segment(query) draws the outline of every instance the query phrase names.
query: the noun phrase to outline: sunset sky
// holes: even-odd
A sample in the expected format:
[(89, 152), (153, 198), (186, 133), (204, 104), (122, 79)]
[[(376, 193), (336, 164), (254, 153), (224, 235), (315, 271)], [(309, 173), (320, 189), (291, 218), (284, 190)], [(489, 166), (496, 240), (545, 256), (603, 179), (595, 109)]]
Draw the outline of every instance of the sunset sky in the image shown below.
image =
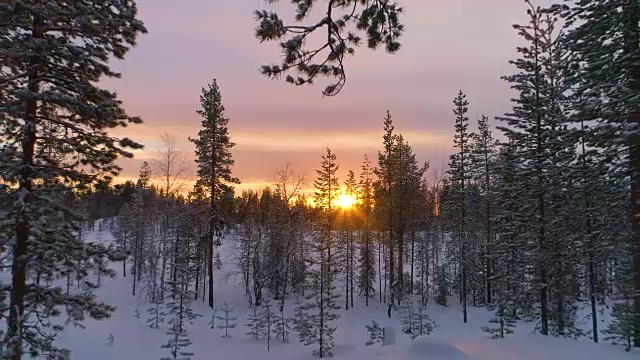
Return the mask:
[[(135, 178), (142, 161), (154, 157), (160, 135), (166, 131), (176, 136), (195, 173), (193, 147), (186, 138), (196, 136), (201, 121), (197, 114), (201, 89), (215, 77), (221, 89), (232, 140), (237, 144), (232, 153), (236, 162), (232, 172), (244, 182), (237, 188), (260, 187), (273, 180), (275, 170), (287, 161), (313, 179), (324, 148), (328, 146), (338, 155), (341, 182), (348, 168), (358, 172), (364, 153), (375, 161), (382, 137), (382, 120), (387, 109), (391, 110), (397, 130), (409, 140), (421, 161), (430, 161), (432, 170), (444, 167), (451, 152), (453, 129), (452, 100), (460, 88), (466, 93), (471, 104), (469, 114), (474, 128), (476, 118), (483, 114), (493, 117), (510, 109), (509, 99), (514, 94), (500, 77), (513, 71), (507, 61), (515, 56), (515, 47), (521, 43), (511, 27), (513, 23), (526, 21), (526, 5), (520, 0), (404, 0), (406, 32), (402, 39), (403, 49), (395, 55), (371, 51), (363, 47), (347, 63), (347, 85), (337, 97), (321, 98), (322, 85), (299, 87), (262, 77), (258, 71), (259, 65), (279, 61), (279, 52), (275, 43), (260, 44), (253, 37), (255, 23), (252, 11), (265, 7), (262, 0), (138, 0), (140, 15), (149, 31), (123, 61), (112, 64), (122, 75), (122, 79), (104, 81), (107, 88), (116, 90), (130, 114), (141, 116), (145, 123), (118, 132), (145, 144), (146, 149), (134, 159), (123, 162), (123, 178)], [(290, 9), (288, 1), (282, 0), (274, 9)]]

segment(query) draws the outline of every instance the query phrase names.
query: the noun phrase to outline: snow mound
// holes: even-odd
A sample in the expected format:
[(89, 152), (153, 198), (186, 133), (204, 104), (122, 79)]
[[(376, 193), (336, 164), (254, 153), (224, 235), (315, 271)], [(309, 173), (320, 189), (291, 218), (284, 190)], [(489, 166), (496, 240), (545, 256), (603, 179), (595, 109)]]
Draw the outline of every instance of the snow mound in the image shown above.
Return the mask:
[(385, 326), (384, 328), (384, 332), (383, 345), (394, 345), (396, 341), (396, 332), (394, 327), (390, 326)]
[(452, 344), (433, 340), (426, 336), (422, 336), (416, 338), (411, 345), (408, 352), (408, 360), (470, 360), (470, 358), (463, 352)]

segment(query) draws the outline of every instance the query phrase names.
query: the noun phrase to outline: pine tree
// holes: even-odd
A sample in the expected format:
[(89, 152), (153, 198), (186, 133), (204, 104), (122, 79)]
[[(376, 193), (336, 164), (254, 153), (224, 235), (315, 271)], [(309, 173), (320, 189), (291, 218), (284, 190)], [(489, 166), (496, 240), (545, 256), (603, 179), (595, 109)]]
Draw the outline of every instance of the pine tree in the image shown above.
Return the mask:
[(435, 283), (436, 290), (436, 294), (435, 299), (436, 303), (442, 306), (447, 306), (448, 297), (450, 296), (449, 287), (449, 283), (447, 279), (447, 275), (444, 266), (440, 265), (436, 267), (434, 279)]
[(626, 345), (626, 351), (630, 351), (634, 337), (634, 333), (635, 329), (634, 325), (634, 314), (631, 302), (620, 302), (614, 304), (612, 313), (613, 319), (607, 328), (603, 332), (607, 337), (603, 340), (608, 341), (613, 339), (612, 343), (616, 344), (620, 343)]
[(275, 337), (279, 339), (283, 343), (287, 343), (289, 340), (289, 335), (291, 332), (291, 326), (290, 328), (291, 319), (285, 317), (284, 308), (283, 306), (280, 306), (280, 314), (275, 317), (275, 321), (273, 329), (273, 333)]
[[(365, 32), (368, 48), (375, 49), (383, 44), (387, 53), (396, 53), (401, 46), (398, 40), (405, 28), (398, 19), (403, 9), (396, 4), (381, 0), (363, 2), (356, 0), (325, 0), (319, 3), (312, 1), (296, 2), (296, 23), (300, 23), (307, 19), (316, 7), (327, 9), (321, 20), (312, 22), (311, 24), (285, 25), (277, 13), (264, 10), (254, 12), (258, 24), (255, 35), (260, 42), (269, 41), (279, 41), (284, 51), (282, 64), (266, 65), (261, 67), (262, 74), (271, 78), (278, 78), (290, 71), (297, 71), (297, 76), (287, 75), (285, 78), (287, 82), (297, 85), (311, 84), (318, 76), (336, 80), (323, 90), (323, 96), (333, 96), (340, 92), (346, 81), (346, 76), (343, 62), (346, 55), (351, 55), (362, 41), (358, 33)], [(327, 32), (322, 36), (327, 42), (321, 42), (317, 48), (309, 48), (306, 39), (312, 38), (311, 33)]]
[(462, 305), (463, 315), (463, 321), (467, 323), (468, 286), (469, 248), (469, 242), (467, 205), (468, 201), (467, 195), (470, 177), (469, 168), (469, 150), (468, 145), (470, 135), (468, 131), (468, 119), (467, 115), (469, 103), (466, 99), (466, 95), (460, 90), (453, 102), (454, 106), (455, 124), (454, 146), (458, 148), (457, 153), (451, 156), (449, 167), (456, 212), (455, 225), (455, 239), (457, 246), (457, 259), (460, 269), (460, 297)]
[[(509, 140), (512, 156), (518, 163), (513, 169), (513, 181), (520, 183), (519, 189), (527, 189), (526, 192), (518, 192), (510, 215), (512, 232), (517, 229), (522, 231), (510, 233), (510, 245), (517, 254), (511, 257), (519, 260), (515, 266), (527, 269), (526, 279), (530, 279), (527, 287), (519, 286), (522, 291), (516, 296), (522, 308), (535, 309), (540, 320), (540, 330), (543, 335), (573, 336), (577, 330), (574, 325), (576, 298), (576, 261), (577, 243), (575, 234), (565, 225), (576, 220), (571, 215), (571, 195), (566, 190), (570, 183), (564, 170), (573, 162), (575, 145), (566, 141), (566, 111), (563, 107), (566, 89), (560, 70), (563, 49), (559, 41), (560, 34), (556, 27), (556, 19), (544, 10), (529, 3), (528, 15), (530, 19), (528, 25), (513, 25), (520, 35), (528, 41), (528, 46), (518, 49), (522, 57), (512, 62), (518, 70), (516, 74), (504, 77), (521, 94), (514, 101), (513, 112), (498, 118), (508, 125), (500, 128)], [(517, 269), (509, 277), (521, 270)]]
[(494, 241), (493, 228), (493, 203), (492, 192), (494, 191), (491, 178), (494, 172), (495, 152), (497, 143), (493, 137), (488, 122), (488, 117), (482, 115), (478, 122), (478, 132), (471, 134), (472, 140), (470, 158), (470, 164), (472, 175), (480, 190), (483, 204), (480, 211), (483, 224), (479, 226), (484, 231), (484, 249), (485, 277), (486, 287), (485, 292), (487, 305), (492, 303), (492, 298), (493, 292), (491, 278), (492, 280), (492, 246)]
[(495, 327), (491, 327), (487, 326), (482, 328), (483, 331), (489, 333), (491, 339), (503, 338), (507, 335), (513, 333), (513, 329), (516, 325), (516, 317), (513, 312), (513, 309), (502, 302), (495, 306), (496, 310), (495, 313), (495, 317), (488, 322), (495, 324)]
[(225, 333), (222, 337), (230, 337), (228, 330), (236, 327), (236, 324), (234, 322), (237, 318), (230, 315), (235, 309), (230, 308), (228, 302), (225, 301), (224, 305), (220, 309), (224, 314), (224, 316), (217, 316), (218, 320), (224, 321), (224, 325), (218, 325), (218, 329), (224, 329)]
[(569, 50), (572, 61), (564, 65), (569, 75), (568, 82), (577, 100), (572, 108), (578, 121), (591, 123), (587, 131), (589, 135), (589, 145), (597, 148), (604, 154), (608, 164), (618, 164), (622, 170), (610, 171), (609, 177), (615, 176), (630, 182), (626, 210), (632, 235), (628, 237), (625, 257), (631, 258), (629, 264), (632, 275), (627, 286), (633, 287), (632, 308), (635, 315), (633, 345), (640, 348), (640, 281), (640, 224), (637, 220), (640, 209), (640, 148), (638, 139), (640, 135), (639, 100), (635, 94), (640, 90), (640, 77), (638, 56), (640, 52), (638, 24), (640, 17), (640, 5), (636, 2), (619, 2), (608, 0), (598, 2), (579, 0), (567, 5), (560, 5), (555, 8), (562, 13), (568, 26), (563, 43)]
[(192, 345), (192, 343), (185, 332), (177, 330), (177, 325), (174, 325), (167, 333), (172, 337), (161, 347), (169, 349), (172, 357), (162, 357), (161, 360), (191, 360), (192, 356), (195, 354), (192, 352), (183, 351), (182, 349), (186, 348)]
[(166, 303), (160, 316), (168, 318), (167, 323), (171, 326), (167, 334), (171, 337), (162, 347), (169, 349), (172, 355), (172, 359), (181, 359), (189, 360), (194, 353), (182, 351), (182, 349), (191, 345), (187, 329), (188, 325), (192, 325), (194, 320), (202, 315), (195, 313), (191, 305), (194, 298), (194, 292), (190, 289), (194, 271), (194, 264), (190, 261), (192, 258), (192, 248), (186, 238), (181, 240), (177, 239), (176, 252), (173, 257), (174, 276), (167, 283), (170, 294)]
[(401, 317), (402, 331), (407, 334), (412, 334), (414, 331), (413, 324), (414, 326), (414, 308), (411, 297), (406, 297), (400, 301), (399, 312)]
[[(0, 178), (11, 201), (0, 227), (0, 237), (7, 240), (3, 244), (11, 254), (12, 277), (10, 283), (0, 289), (1, 298), (9, 297), (6, 331), (0, 343), (7, 345), (1, 357), (17, 360), (28, 354), (53, 358), (67, 356), (69, 352), (54, 345), (54, 338), (48, 334), (60, 332), (60, 325), (51, 326), (48, 319), (61, 313), (67, 316), (65, 324), (79, 325), (86, 315), (101, 320), (109, 317), (115, 308), (101, 303), (90, 290), (67, 294), (58, 286), (45, 286), (32, 281), (29, 274), (33, 272), (45, 274), (53, 279), (66, 276), (60, 270), (75, 272), (79, 281), (88, 285), (87, 269), (79, 266), (92, 258), (107, 261), (122, 261), (123, 255), (113, 247), (79, 240), (78, 231), (84, 216), (76, 208), (77, 194), (99, 181), (107, 182), (121, 170), (114, 160), (120, 157), (133, 157), (129, 149), (141, 149), (141, 145), (127, 138), (117, 138), (106, 133), (110, 129), (141, 123), (140, 119), (126, 114), (115, 94), (98, 87), (99, 81), (120, 76), (110, 69), (107, 62), (112, 56), (122, 60), (140, 33), (147, 33), (143, 23), (137, 19), (137, 8), (134, 2), (108, 1), (88, 1), (80, 6), (75, 3), (63, 6), (56, 2), (10, 1), (0, 6), (0, 18), (11, 20), (2, 22), (0, 49), (11, 49), (10, 62), (4, 61), (0, 79), (2, 86), (0, 93)], [(108, 267), (102, 273), (107, 276), (115, 275)]]
[(370, 345), (383, 342), (384, 338), (384, 331), (379, 325), (376, 321), (373, 321), (371, 326), (367, 325), (365, 325), (368, 332), (369, 332), (370, 338), (366, 343), (367, 346)]
[(333, 241), (333, 221), (336, 204), (336, 200), (339, 195), (340, 186), (336, 174), (339, 168), (336, 162), (336, 155), (327, 147), (325, 155), (322, 156), (321, 169), (316, 171), (318, 176), (313, 186), (316, 188), (315, 197), (316, 207), (323, 211), (322, 235), (327, 237), (323, 242), (322, 246), (327, 251), (326, 258), (329, 262), (328, 272), (334, 271), (334, 257), (331, 250), (334, 246)]
[[(374, 170), (378, 179), (375, 189), (375, 205), (374, 209), (376, 216), (378, 225), (381, 233), (386, 233), (383, 237), (385, 241), (383, 245), (387, 252), (385, 259), (386, 268), (385, 279), (388, 284), (390, 297), (388, 305), (388, 316), (390, 317), (392, 307), (398, 297), (396, 292), (397, 286), (394, 287), (396, 271), (394, 225), (398, 222), (395, 218), (395, 209), (397, 206), (397, 196), (395, 196), (397, 173), (397, 164), (395, 152), (395, 145), (397, 136), (394, 132), (394, 128), (391, 115), (388, 110), (384, 119), (383, 151), (378, 153), (378, 167)], [(379, 274), (380, 279), (383, 274)]]
[[(422, 195), (421, 190), (422, 178), (429, 166), (428, 162), (419, 166), (412, 148), (400, 133), (395, 140), (396, 165), (398, 177), (395, 192), (397, 199), (397, 205), (395, 209), (397, 213), (397, 230), (398, 272), (398, 283), (397, 292), (400, 297), (409, 294), (413, 294), (415, 251), (415, 241), (417, 225), (422, 222), (421, 208), (422, 204)], [(410, 271), (405, 274), (403, 265), (406, 260), (410, 261), (409, 267)], [(409, 233), (408, 246), (406, 246), (405, 239)]]
[(375, 294), (374, 282), (376, 277), (375, 264), (375, 248), (373, 242), (373, 238), (370, 224), (373, 205), (373, 170), (366, 154), (361, 168), (360, 179), (358, 189), (359, 206), (363, 217), (363, 228), (361, 234), (361, 239), (359, 259), (360, 270), (358, 278), (358, 286), (360, 294), (365, 296), (365, 306), (369, 306), (369, 298)]
[(329, 236), (326, 232), (326, 226), (322, 226), (320, 232), (315, 235), (316, 239), (314, 247), (315, 258), (311, 260), (311, 270), (305, 298), (308, 301), (297, 308), (299, 336), (305, 346), (317, 344), (318, 348), (313, 350), (313, 354), (321, 358), (332, 357), (332, 350), (334, 346), (333, 337), (336, 327), (332, 325), (340, 316), (336, 312), (339, 308), (337, 304), (338, 295), (334, 286), (335, 270), (334, 261), (329, 252)]
[(406, 296), (401, 303), (400, 310), (402, 318), (402, 329), (404, 333), (409, 334), (412, 340), (419, 336), (427, 335), (431, 333), (435, 326), (435, 324), (428, 315), (425, 306), (415, 299), (415, 296)]
[[(132, 234), (131, 235), (132, 230), (130, 225), (131, 221), (132, 213), (132, 209), (129, 203), (125, 203), (118, 213), (116, 218), (115, 227), (112, 232), (116, 244), (117, 244), (120, 251), (126, 254), (130, 253), (129, 246), (130, 248), (130, 243), (127, 241), (131, 238)], [(123, 277), (127, 276), (126, 266), (127, 259), (125, 258), (122, 262), (122, 269)]]
[(414, 313), (414, 322), (413, 326), (414, 331), (412, 335), (412, 340), (419, 336), (429, 335), (433, 331), (437, 325), (430, 317), (427, 312), (426, 306), (414, 300), (414, 304), (415, 308)]
[(293, 329), (301, 336), (309, 336), (311, 329), (311, 324), (309, 316), (307, 312), (307, 306), (303, 299), (298, 295), (295, 300), (294, 315), (293, 322), (294, 326)]
[(263, 338), (266, 334), (266, 328), (265, 324), (263, 320), (264, 315), (262, 312), (260, 307), (255, 305), (251, 305), (251, 311), (247, 319), (248, 322), (244, 325), (250, 329), (246, 334), (251, 336), (253, 340), (258, 340)]
[(147, 318), (146, 323), (152, 328), (159, 328), (159, 324), (163, 323), (165, 319), (164, 318), (161, 308), (163, 304), (159, 297), (154, 300), (149, 308), (147, 308), (147, 312), (149, 317)]
[[(352, 206), (342, 209), (343, 218), (342, 225), (342, 236), (338, 247), (339, 253), (335, 256), (341, 258), (342, 262), (341, 271), (343, 276), (345, 291), (345, 309), (349, 310), (349, 306), (353, 307), (353, 293), (355, 269), (355, 256), (354, 254), (356, 249), (353, 231), (354, 223), (354, 215)], [(344, 195), (350, 199), (356, 198), (357, 184), (353, 171), (349, 170), (347, 174), (347, 179), (344, 183), (345, 187)]]
[(203, 88), (200, 98), (202, 109), (196, 112), (203, 118), (200, 130), (196, 139), (189, 138), (196, 146), (196, 162), (198, 166), (196, 186), (208, 192), (209, 198), (209, 220), (207, 258), (208, 278), (208, 299), (209, 307), (214, 308), (213, 287), (213, 277), (215, 236), (222, 233), (225, 221), (220, 205), (221, 200), (230, 184), (238, 184), (239, 180), (231, 176), (231, 167), (234, 162), (232, 158), (231, 149), (235, 145), (230, 139), (227, 128), (229, 119), (224, 116), (224, 108), (217, 83), (215, 79), (207, 87)]
[(269, 299), (263, 303), (262, 321), (266, 327), (264, 332), (267, 342), (267, 350), (270, 351), (271, 339), (271, 335), (275, 327), (275, 323), (276, 319), (275, 315), (271, 309), (271, 305)]

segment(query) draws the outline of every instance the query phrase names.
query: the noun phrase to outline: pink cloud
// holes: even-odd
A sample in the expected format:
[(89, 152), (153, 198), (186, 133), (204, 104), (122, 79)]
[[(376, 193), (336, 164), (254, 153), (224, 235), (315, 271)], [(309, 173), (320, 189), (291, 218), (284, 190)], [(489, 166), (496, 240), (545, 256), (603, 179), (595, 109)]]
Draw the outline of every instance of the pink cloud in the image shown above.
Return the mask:
[[(235, 173), (250, 183), (269, 181), (275, 168), (293, 160), (312, 174), (319, 163), (323, 147), (334, 144), (326, 134), (343, 134), (345, 145), (338, 152), (344, 168), (358, 169), (363, 154), (367, 152), (374, 161), (376, 157), (375, 145), (381, 134), (381, 123), (386, 109), (391, 109), (398, 130), (403, 133), (434, 134), (445, 139), (454, 135), (450, 101), (459, 89), (466, 92), (471, 103), (470, 116), (473, 120), (482, 113), (492, 117), (508, 110), (511, 90), (499, 77), (513, 71), (507, 62), (515, 56), (515, 47), (520, 43), (510, 25), (526, 19), (524, 2), (511, 0), (450, 0), (446, 1), (404, 0), (406, 11), (404, 19), (407, 27), (402, 50), (394, 56), (361, 48), (355, 58), (348, 59), (348, 83), (337, 98), (321, 98), (321, 86), (296, 88), (283, 82), (264, 79), (258, 72), (258, 65), (277, 61), (279, 54), (276, 44), (259, 44), (253, 37), (254, 24), (252, 11), (263, 6), (262, 0), (194, 0), (178, 2), (171, 0), (139, 0), (140, 15), (151, 33), (139, 39), (139, 44), (125, 60), (113, 66), (124, 74), (122, 79), (104, 81), (105, 85), (117, 91), (130, 114), (142, 116), (146, 124), (115, 132), (136, 139), (146, 144), (145, 156), (151, 156), (159, 135), (167, 130), (179, 138), (191, 158), (192, 147), (186, 137), (196, 135), (200, 121), (195, 111), (199, 106), (200, 89), (214, 77), (218, 79), (229, 118), (231, 135), (237, 143)], [(421, 160), (431, 160), (434, 167), (443, 164), (452, 150), (450, 140), (424, 144), (415, 139), (415, 148)], [(124, 162), (124, 176), (136, 176), (141, 159)], [(282, 140), (303, 138), (306, 145), (296, 151), (294, 142)], [(278, 7), (284, 9), (291, 5), (282, 0)], [(549, 0), (540, 0), (544, 6)]]

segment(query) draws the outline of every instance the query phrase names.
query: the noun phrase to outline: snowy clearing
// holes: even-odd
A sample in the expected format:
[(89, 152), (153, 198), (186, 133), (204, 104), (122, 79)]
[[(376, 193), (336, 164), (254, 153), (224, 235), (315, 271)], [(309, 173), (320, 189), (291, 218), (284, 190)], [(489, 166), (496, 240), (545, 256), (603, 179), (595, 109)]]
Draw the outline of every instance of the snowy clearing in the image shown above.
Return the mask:
[[(599, 360), (603, 359), (616, 360), (638, 359), (640, 355), (637, 351), (625, 352), (622, 347), (605, 344), (593, 344), (586, 338), (575, 340), (541, 336), (526, 331), (527, 326), (519, 326), (515, 334), (503, 340), (490, 340), (480, 328), (486, 325), (491, 316), (486, 310), (470, 307), (469, 324), (464, 324), (458, 308), (454, 306), (446, 308), (436, 305), (430, 306), (430, 315), (438, 325), (431, 335), (411, 341), (409, 337), (400, 331), (400, 321), (394, 312), (390, 320), (386, 315), (386, 305), (378, 306), (375, 302), (366, 308), (360, 298), (353, 310), (341, 311), (335, 336), (334, 358), (360, 360), (426, 360), (453, 359), (490, 360), (543, 360), (566, 359)], [(132, 296), (129, 280), (120, 275), (114, 279), (105, 279), (102, 288), (98, 290), (102, 300), (118, 308), (109, 321), (87, 320), (85, 329), (68, 328), (61, 338), (61, 343), (71, 349), (73, 359), (113, 360), (118, 359), (155, 360), (168, 355), (168, 350), (159, 348), (168, 338), (166, 325), (154, 330), (145, 324), (147, 304)], [(236, 328), (230, 330), (230, 338), (222, 338), (223, 331), (209, 328), (211, 310), (201, 301), (194, 302), (194, 309), (202, 315), (188, 331), (193, 344), (188, 350), (194, 352), (193, 360), (228, 359), (251, 359), (272, 360), (293, 359), (297, 360), (312, 359), (311, 348), (298, 343), (297, 335), (292, 334), (290, 342), (285, 344), (272, 339), (271, 350), (267, 351), (265, 341), (252, 341), (246, 333), (248, 329), (243, 326), (250, 311), (241, 285), (228, 282), (216, 281), (216, 306), (227, 300), (235, 309), (234, 315), (238, 317)], [(375, 320), (382, 326), (392, 326), (397, 329), (396, 344), (391, 346), (372, 345), (365, 346), (368, 336), (364, 326)], [(97, 231), (88, 234), (89, 237), (112, 241), (111, 235), (105, 231), (100, 236)], [(293, 310), (293, 302), (288, 302), (286, 311), (291, 314)], [(226, 241), (222, 247), (224, 264), (226, 246), (231, 241)], [(142, 318), (135, 318), (133, 314), (137, 308)], [(113, 343), (109, 342), (110, 333), (114, 336)], [(121, 270), (119, 265), (114, 265), (115, 269)]]

